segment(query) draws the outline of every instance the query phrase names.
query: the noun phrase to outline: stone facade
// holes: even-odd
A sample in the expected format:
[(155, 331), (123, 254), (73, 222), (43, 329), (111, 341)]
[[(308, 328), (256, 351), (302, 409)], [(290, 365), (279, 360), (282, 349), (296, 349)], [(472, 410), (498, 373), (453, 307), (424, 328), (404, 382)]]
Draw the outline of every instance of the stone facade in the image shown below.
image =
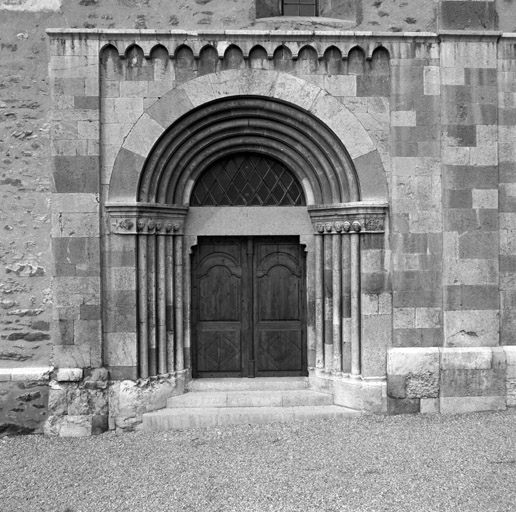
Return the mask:
[[(109, 429), (133, 429), (144, 412), (163, 407), (168, 397), (184, 392), (191, 378), (190, 255), (200, 235), (297, 235), (307, 254), (307, 350), (311, 387), (334, 395), (334, 403), (371, 413), (454, 413), (501, 409), (516, 405), (516, 339), (513, 205), (515, 37), (508, 24), (507, 3), (442, 1), (435, 12), (422, 4), (418, 19), (400, 14), (386, 1), (384, 15), (366, 2), (327, 2), (314, 30), (304, 30), (309, 20), (281, 18), (268, 1), (241, 3), (233, 15), (211, 10), (186, 13), (180, 5), (169, 7), (171, 30), (152, 29), (152, 11), (136, 15), (137, 30), (86, 27), (49, 29), (49, 74), (36, 70), (49, 83), (50, 99), (20, 103), (13, 90), (0, 107), (5, 132), (12, 144), (0, 141), (6, 202), (1, 312), (0, 392), (5, 399), (0, 412), (0, 432), (44, 431), (51, 435), (90, 435)], [(309, 207), (287, 209), (282, 223), (274, 209), (234, 215), (225, 209), (188, 207), (189, 193), (205, 163), (232, 150), (235, 145), (248, 150), (261, 147), (290, 166), (302, 185)], [(45, 27), (63, 25), (47, 3), (42, 15), (4, 8), (14, 20), (43, 15)], [(102, 6), (89, 8), (90, 20), (110, 22)], [(30, 109), (42, 112), (35, 130), (26, 125)], [(51, 160), (33, 163), (48, 145)], [(201, 19), (209, 19), (210, 30), (194, 31)], [(16, 43), (22, 46), (30, 35), (20, 30)]]

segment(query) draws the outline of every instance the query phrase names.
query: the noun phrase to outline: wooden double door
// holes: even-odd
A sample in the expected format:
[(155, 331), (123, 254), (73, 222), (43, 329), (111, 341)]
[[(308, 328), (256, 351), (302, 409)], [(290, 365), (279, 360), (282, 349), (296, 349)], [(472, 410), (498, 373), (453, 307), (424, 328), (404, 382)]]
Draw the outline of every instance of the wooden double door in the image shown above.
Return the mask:
[(297, 237), (199, 237), (192, 261), (192, 360), (194, 377), (227, 377), (298, 376), (307, 374), (306, 354), (305, 255)]

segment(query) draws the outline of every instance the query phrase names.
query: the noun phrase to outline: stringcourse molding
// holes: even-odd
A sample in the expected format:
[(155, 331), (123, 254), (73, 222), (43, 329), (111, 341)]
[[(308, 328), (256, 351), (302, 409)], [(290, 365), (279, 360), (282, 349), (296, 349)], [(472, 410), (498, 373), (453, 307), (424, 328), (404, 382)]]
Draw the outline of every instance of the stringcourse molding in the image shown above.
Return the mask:
[(169, 91), (144, 112), (127, 137), (116, 159), (110, 181), (109, 202), (134, 202), (188, 205), (192, 188), (199, 175), (218, 159), (231, 154), (246, 151), (267, 154), (278, 160), (295, 174), (302, 185), (308, 204), (333, 204), (375, 199), (387, 201), (387, 188), (385, 172), (379, 155), (371, 138), (359, 121), (343, 104), (317, 86), (291, 75), (275, 72), (230, 70), (198, 78)]

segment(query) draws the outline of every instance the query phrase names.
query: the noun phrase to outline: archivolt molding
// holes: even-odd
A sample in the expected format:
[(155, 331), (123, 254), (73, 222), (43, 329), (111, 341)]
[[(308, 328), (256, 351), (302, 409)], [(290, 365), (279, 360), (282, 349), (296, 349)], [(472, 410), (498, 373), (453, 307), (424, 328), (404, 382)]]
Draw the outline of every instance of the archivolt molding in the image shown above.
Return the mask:
[[(144, 113), (127, 136), (115, 162), (109, 188), (109, 200), (119, 202), (140, 202), (168, 204), (188, 204), (188, 192), (199, 173), (217, 158), (232, 152), (250, 150), (272, 154), (292, 170), (304, 186), (307, 199), (312, 198), (314, 204), (335, 203), (375, 199), (387, 201), (386, 177), (380, 157), (371, 138), (357, 118), (340, 102), (321, 88), (288, 74), (258, 70), (244, 71), (230, 70), (194, 79), (168, 92)], [(148, 138), (150, 124), (155, 134), (163, 132), (158, 141)], [(150, 154), (143, 167), (130, 162), (142, 162), (142, 154), (145, 150)]]

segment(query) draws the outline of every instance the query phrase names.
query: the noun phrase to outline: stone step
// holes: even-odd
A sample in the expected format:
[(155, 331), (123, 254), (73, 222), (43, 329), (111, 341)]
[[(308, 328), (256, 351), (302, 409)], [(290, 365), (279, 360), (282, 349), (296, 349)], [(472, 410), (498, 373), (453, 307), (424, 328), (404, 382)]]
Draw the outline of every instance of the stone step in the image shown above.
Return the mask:
[(183, 395), (169, 398), (167, 402), (167, 407), (170, 408), (233, 407), (281, 407), (333, 405), (333, 396), (327, 394), (305, 389), (298, 390), (279, 390), (257, 391), (253, 390), (243, 391), (199, 391), (189, 392)]
[(254, 390), (258, 391), (277, 390), (291, 390), (308, 389), (309, 384), (308, 377), (261, 377), (259, 378), (205, 378), (192, 380), (188, 385), (189, 391), (245, 391)]
[(143, 414), (143, 423), (139, 426), (139, 430), (150, 431), (161, 431), (179, 429), (217, 427), (216, 426), (244, 424), (261, 424), (266, 423), (304, 421), (318, 419), (355, 418), (360, 412), (333, 405), (320, 406), (270, 407), (221, 407), (199, 408), (169, 408)]

